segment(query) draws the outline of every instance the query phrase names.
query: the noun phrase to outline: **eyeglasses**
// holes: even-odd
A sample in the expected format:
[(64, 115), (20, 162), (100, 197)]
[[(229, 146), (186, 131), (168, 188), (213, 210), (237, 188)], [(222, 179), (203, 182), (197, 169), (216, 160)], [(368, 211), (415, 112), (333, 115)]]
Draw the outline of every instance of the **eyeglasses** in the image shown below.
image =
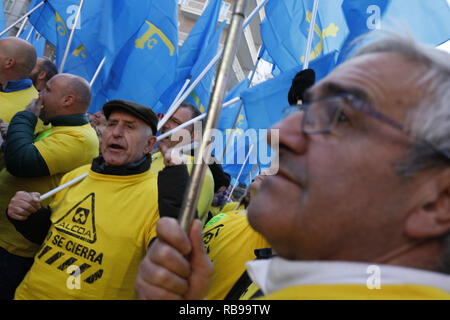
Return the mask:
[[(343, 111), (345, 107), (350, 107), (354, 110), (361, 112), (378, 120), (410, 136), (410, 131), (406, 129), (403, 125), (371, 107), (368, 103), (350, 93), (345, 93), (337, 95), (331, 96), (316, 100), (306, 104), (289, 106), (283, 111), (286, 116), (298, 111), (303, 111), (304, 115), (301, 126), (302, 132), (308, 134), (326, 134), (331, 132), (336, 123), (347, 120)], [(450, 160), (450, 152), (438, 148), (428, 141), (424, 139), (419, 140), (425, 143), (432, 148), (438, 153)]]

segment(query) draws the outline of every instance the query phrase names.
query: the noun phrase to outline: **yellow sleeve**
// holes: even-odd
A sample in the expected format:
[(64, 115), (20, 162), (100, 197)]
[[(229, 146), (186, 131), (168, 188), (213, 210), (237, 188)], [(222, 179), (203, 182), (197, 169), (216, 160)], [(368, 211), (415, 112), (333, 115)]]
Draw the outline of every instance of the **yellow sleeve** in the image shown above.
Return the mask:
[(98, 156), (98, 140), (92, 128), (92, 133), (86, 130), (86, 136), (75, 130), (52, 134), (45, 138), (34, 143), (35, 146), (45, 161), (51, 175), (68, 172), (80, 166), (90, 163), (94, 157)]

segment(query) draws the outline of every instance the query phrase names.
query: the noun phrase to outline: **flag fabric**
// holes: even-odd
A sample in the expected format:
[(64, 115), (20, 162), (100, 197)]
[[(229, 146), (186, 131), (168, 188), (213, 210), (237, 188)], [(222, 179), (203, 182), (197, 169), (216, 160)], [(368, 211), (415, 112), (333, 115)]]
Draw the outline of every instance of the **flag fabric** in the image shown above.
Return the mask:
[(342, 10), (348, 25), (349, 33), (342, 47), (346, 49), (341, 52), (339, 59), (339, 63), (343, 61), (350, 55), (351, 51), (346, 50), (355, 38), (373, 30), (382, 29), (408, 33), (414, 37), (417, 41), (435, 46), (442, 44), (450, 39), (450, 1), (444, 0), (423, 1), (421, 0), (357, 0), (344, 0), (342, 4)]
[[(282, 73), (278, 76), (261, 83), (242, 92), (241, 97), (243, 99), (249, 128), (260, 129), (266, 129), (282, 119), (284, 108), (288, 106), (288, 101), (287, 96), (293, 80), (296, 74), (304, 68), (302, 66), (298, 66), (290, 70)], [(316, 81), (322, 80), (335, 66), (338, 51), (336, 50), (322, 57), (311, 62), (309, 67), (315, 71), (316, 75)]]
[[(195, 105), (201, 112), (205, 112), (208, 110), (211, 91), (217, 63), (216, 62), (197, 85), (188, 97), (187, 101)], [(217, 55), (222, 34), (223, 29), (227, 23), (223, 21), (208, 45), (200, 54), (191, 71), (192, 80), (198, 78), (202, 72), (210, 61)]]
[[(287, 0), (281, 1), (273, 0), (269, 0), (265, 8), (266, 18), (261, 24), (261, 35), (265, 48), (272, 59), (277, 68), (282, 72), (289, 70), (297, 66), (303, 65), (314, 0)], [(343, 0), (319, 1), (318, 11), (314, 28), (314, 36), (311, 49), (310, 61), (340, 48), (348, 33), (347, 24), (342, 13), (341, 6)]]
[(18, 36), (26, 41), (28, 37), (28, 41), (35, 47), (37, 55), (37, 57), (42, 57), (44, 56), (45, 44), (46, 40), (36, 32), (36, 29), (30, 24), (29, 23), (26, 29)]
[[(154, 108), (161, 95), (175, 80), (178, 52), (178, 25), (177, 4), (176, 0), (153, 0), (146, 19), (137, 33), (128, 42), (120, 52), (116, 58), (107, 81), (103, 82), (103, 94), (110, 99), (125, 99), (135, 101), (144, 105)], [(101, 103), (97, 103), (91, 108), (98, 108)]]
[[(435, 0), (431, 1), (413, 0), (335, 0), (331, 1), (319, 1), (311, 51), (310, 62), (336, 49), (340, 52), (339, 63), (345, 60), (351, 52), (349, 46), (354, 39), (363, 34), (377, 29), (390, 30), (409, 33), (420, 42), (436, 46), (450, 39), (450, 5), (448, 0)], [(274, 61), (274, 74), (281, 73), (299, 65), (303, 65), (314, 0), (286, 0), (282, 1), (274, 0), (269, 0), (265, 8), (266, 18), (261, 24), (261, 36), (267, 52)]]
[[(240, 164), (237, 157), (238, 152), (245, 155), (248, 153), (250, 140), (246, 143), (244, 133), (248, 126), (245, 114), (245, 110), (241, 107), (242, 101), (240, 100), (233, 104), (222, 109), (221, 114), (217, 128), (222, 131), (222, 149), (218, 148), (221, 153), (216, 155), (216, 158), (221, 159), (223, 154), (223, 151), (226, 146), (227, 138), (234, 140), (232, 145), (228, 147), (227, 155), (232, 154), (232, 157), (224, 157), (222, 163), (223, 170), (228, 173), (232, 177), (236, 178), (241, 169), (242, 163)], [(241, 95), (242, 91), (248, 88), (250, 80), (246, 78), (236, 85), (233, 89), (229, 91), (224, 100), (225, 103)], [(249, 168), (252, 164), (247, 163), (239, 180), (241, 183), (249, 175)], [(232, 130), (234, 122), (236, 118), (238, 110), (241, 109), (236, 123), (236, 127)]]
[[(29, 21), (40, 34), (52, 44), (56, 47), (56, 56), (55, 63), (58, 68), (60, 67), (69, 38), (71, 30), (74, 26), (75, 15), (78, 9), (79, 0), (49, 0), (33, 13), (29, 17)], [(71, 46), (63, 72), (71, 73), (83, 77), (89, 82), (101, 60), (91, 55), (83, 44), (79, 40), (79, 31), (84, 29), (89, 33), (89, 26), (85, 24), (83, 15), (78, 25), (81, 29), (75, 31)], [(34, 0), (30, 3), (29, 10), (30, 10), (40, 3), (40, 0)]]
[(222, 0), (210, 0), (207, 6), (193, 27), (180, 49), (178, 58), (176, 78), (174, 82), (160, 98), (160, 102), (156, 108), (156, 113), (165, 114), (179, 92), (189, 77), (192, 83), (195, 79), (192, 74), (192, 69), (197, 61), (197, 69), (203, 70), (210, 61), (198, 60), (203, 51), (207, 49), (216, 32)]
[[(42, 35), (56, 47), (56, 65), (60, 67), (72, 29), (76, 28), (65, 67), (62, 71), (73, 73), (83, 77), (89, 81), (95, 72), (102, 59), (106, 56), (106, 62), (101, 72), (107, 76), (114, 60), (115, 56), (139, 29), (147, 16), (151, 1), (132, 0), (122, 1), (84, 1), (80, 17), (76, 26), (74, 25), (80, 2), (79, 0), (49, 0), (31, 15), (28, 19)], [(35, 7), (40, 1), (33, 0), (30, 5), (30, 9)]]
[[(6, 27), (4, 11), (3, 1), (0, 1), (0, 32), (6, 29)], [(3, 37), (6, 35), (2, 36)]]
[[(243, 100), (239, 100), (233, 104), (226, 107), (221, 110), (220, 118), (218, 124), (217, 128), (225, 133), (226, 130), (232, 129), (234, 121), (241, 106)], [(237, 97), (240, 97), (241, 93), (249, 87), (250, 83), (249, 79), (245, 78), (244, 80), (239, 83), (233, 88), (228, 92), (224, 100), (224, 104), (225, 103)], [(245, 110), (242, 108), (236, 127), (244, 130), (247, 128), (245, 113)]]

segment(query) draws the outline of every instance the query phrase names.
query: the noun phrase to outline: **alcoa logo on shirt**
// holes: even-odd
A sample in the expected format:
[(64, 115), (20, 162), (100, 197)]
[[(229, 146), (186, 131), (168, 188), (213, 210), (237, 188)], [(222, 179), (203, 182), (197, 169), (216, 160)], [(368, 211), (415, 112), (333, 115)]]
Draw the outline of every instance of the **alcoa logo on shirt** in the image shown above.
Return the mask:
[(101, 267), (103, 259), (103, 253), (97, 251), (89, 247), (89, 244), (95, 243), (97, 239), (95, 227), (95, 211), (94, 207), (95, 199), (95, 193), (90, 193), (73, 207), (62, 217), (55, 223), (54, 227), (57, 232), (50, 231), (41, 250), (37, 255), (37, 259), (42, 260), (49, 265), (55, 266), (58, 270), (67, 272), (70, 275), (66, 285), (70, 289), (80, 289), (81, 276), (87, 275), (82, 280), (86, 283), (91, 284), (98, 280), (102, 277), (104, 271)]

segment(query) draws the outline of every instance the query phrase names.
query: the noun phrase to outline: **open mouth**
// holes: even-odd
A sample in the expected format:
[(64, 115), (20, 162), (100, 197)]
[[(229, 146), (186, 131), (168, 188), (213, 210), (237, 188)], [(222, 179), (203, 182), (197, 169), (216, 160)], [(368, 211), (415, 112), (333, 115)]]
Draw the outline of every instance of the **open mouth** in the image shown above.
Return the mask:
[(119, 150), (123, 150), (126, 149), (122, 146), (118, 144), (110, 144), (108, 147), (111, 149), (121, 151)]

